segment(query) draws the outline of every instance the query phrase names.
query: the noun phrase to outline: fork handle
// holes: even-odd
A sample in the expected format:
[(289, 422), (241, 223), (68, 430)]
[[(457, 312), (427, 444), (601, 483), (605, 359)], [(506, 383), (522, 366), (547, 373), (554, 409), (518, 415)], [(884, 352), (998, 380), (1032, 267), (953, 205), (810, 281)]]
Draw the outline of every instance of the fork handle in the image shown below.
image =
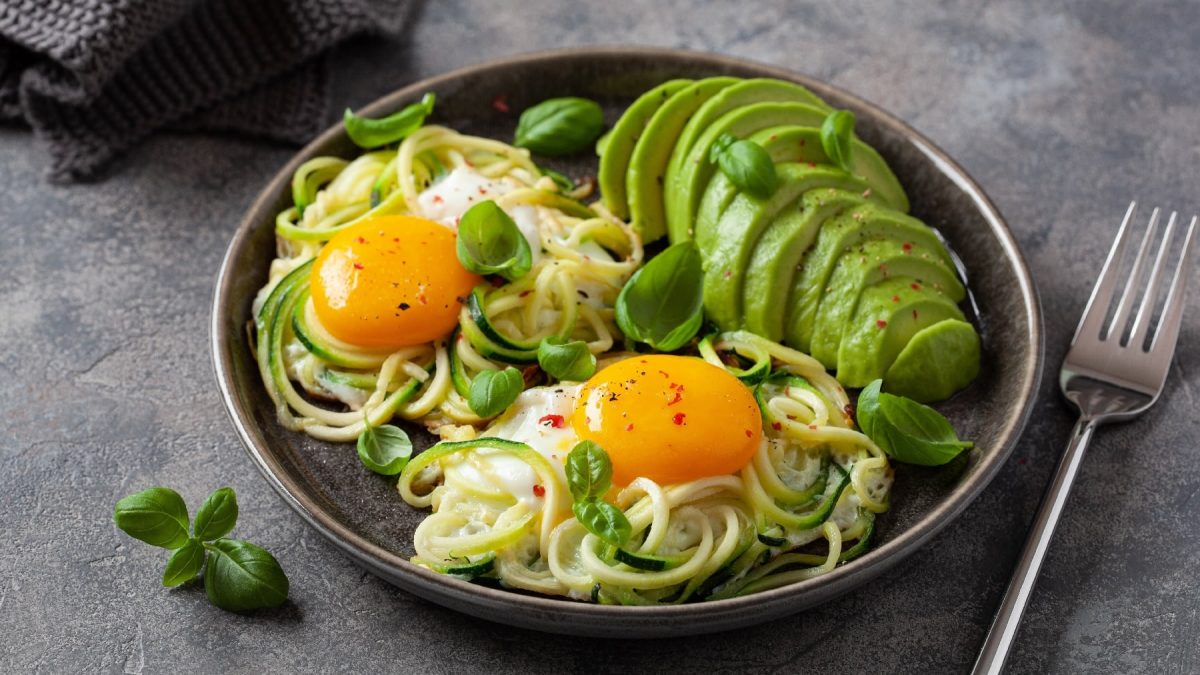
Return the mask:
[(998, 675), (1003, 668), (1050, 543), (1086, 449), (1097, 426), (1096, 419), (1084, 415), (1075, 425), (1069, 445), (1059, 464), (1038, 510), (1025, 546), (974, 667), (973, 675)]

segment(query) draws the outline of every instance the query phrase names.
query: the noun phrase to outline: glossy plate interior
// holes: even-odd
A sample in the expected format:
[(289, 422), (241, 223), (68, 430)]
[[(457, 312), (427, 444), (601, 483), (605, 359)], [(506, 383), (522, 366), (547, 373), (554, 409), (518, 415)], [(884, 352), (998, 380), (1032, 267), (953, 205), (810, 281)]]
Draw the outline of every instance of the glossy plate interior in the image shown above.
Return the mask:
[[(1015, 242), (998, 212), (974, 182), (933, 144), (894, 117), (845, 92), (794, 73), (719, 56), (678, 51), (613, 48), (540, 53), (468, 68), (414, 84), (377, 101), (363, 111), (371, 116), (391, 112), (433, 90), (438, 102), (432, 121), (465, 132), (509, 141), (519, 111), (545, 98), (570, 94), (600, 100), (611, 123), (637, 94), (670, 78), (728, 75), (788, 79), (806, 85), (834, 106), (856, 112), (860, 137), (881, 151), (909, 193), (913, 213), (941, 231), (966, 265), (983, 339), (983, 372), (970, 388), (939, 407), (964, 437), (976, 440), (975, 449), (937, 470), (897, 465), (892, 509), (880, 518), (873, 550), (826, 575), (794, 585), (738, 599), (667, 607), (599, 606), (484, 587), (441, 576), (410, 564), (413, 529), (426, 514), (404, 504), (395, 492), (394, 481), (363, 469), (352, 446), (319, 442), (279, 426), (263, 386), (245, 333), (253, 297), (265, 281), (274, 249), (273, 223), (277, 213), (290, 205), (289, 180), (300, 163), (316, 155), (353, 156), (357, 152), (338, 127), (330, 129), (297, 154), (267, 185), (238, 228), (220, 270), (213, 309), (212, 345), (219, 386), (234, 423), (251, 456), (272, 485), (300, 515), (363, 566), (416, 595), (478, 617), (542, 630), (596, 636), (653, 637), (718, 631), (772, 619), (813, 606), (856, 587), (900, 561), (961, 512), (990, 481), (1008, 455), (1026, 422), (1042, 369), (1042, 320), (1035, 290)], [(550, 164), (576, 177), (596, 174), (596, 157), (585, 153), (568, 161)], [(412, 431), (419, 450), (432, 443), (429, 434)], [(491, 103), (503, 95), (513, 113), (501, 113)]]

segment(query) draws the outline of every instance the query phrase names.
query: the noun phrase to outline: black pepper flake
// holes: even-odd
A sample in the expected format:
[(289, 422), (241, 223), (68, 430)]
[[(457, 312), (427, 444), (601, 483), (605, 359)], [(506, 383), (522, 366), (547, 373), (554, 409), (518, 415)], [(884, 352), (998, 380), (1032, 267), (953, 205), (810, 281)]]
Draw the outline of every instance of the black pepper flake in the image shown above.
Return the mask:
[(400, 310), (405, 311), (407, 311), (410, 307), (409, 303), (403, 302), (397, 306)]

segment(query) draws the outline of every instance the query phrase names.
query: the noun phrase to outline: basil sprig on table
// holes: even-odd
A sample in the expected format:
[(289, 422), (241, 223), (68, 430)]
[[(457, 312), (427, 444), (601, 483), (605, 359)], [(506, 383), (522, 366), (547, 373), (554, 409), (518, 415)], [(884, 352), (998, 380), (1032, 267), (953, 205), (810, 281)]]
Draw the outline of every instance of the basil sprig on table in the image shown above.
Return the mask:
[(636, 272), (625, 285), (618, 296), (615, 307), (615, 318), (622, 332), (630, 339), (647, 344), (659, 351), (673, 351), (685, 345), (698, 331), (703, 321), (703, 272), (699, 251), (693, 242), (687, 240), (668, 247)]
[(538, 347), (537, 356), (541, 369), (559, 381), (585, 381), (596, 371), (597, 360), (584, 341), (578, 340), (568, 342), (564, 338), (550, 337), (542, 340)]
[(375, 473), (387, 476), (397, 475), (404, 469), (412, 455), (413, 447), (409, 436), (401, 429), (392, 425), (382, 425), (374, 428), (368, 425), (360, 435), (357, 441), (357, 453), (363, 465)]
[(526, 148), (543, 155), (552, 156), (571, 154), (588, 146), (599, 136), (604, 126), (603, 111), (595, 101), (576, 97), (564, 97), (546, 100), (526, 110), (521, 114), (515, 134), (514, 145)]
[(375, 148), (399, 141), (420, 128), (428, 115), (432, 113), (436, 96), (432, 93), (426, 93), (418, 103), (411, 104), (395, 114), (383, 118), (375, 119), (357, 116), (348, 108), (344, 111), (343, 126), (352, 142), (364, 149)]
[(131, 536), (146, 543), (174, 551), (166, 565), (162, 580), (163, 586), (174, 587), (196, 578), (203, 568), (205, 589), (210, 602), (222, 609), (235, 612), (279, 606), (288, 598), (289, 582), (278, 562), (269, 552), (251, 543), (224, 537), (234, 528), (238, 515), (236, 496), (232, 488), (223, 487), (213, 492), (201, 506), (189, 533), (189, 518), (185, 502), (176, 491), (162, 487), (154, 487), (121, 499), (114, 508), (114, 521), (119, 528)]
[(524, 389), (524, 380), (520, 371), (510, 366), (502, 370), (483, 370), (471, 381), (468, 399), (469, 406), (476, 414), (485, 419), (498, 415), (510, 406)]
[(938, 466), (948, 463), (964, 450), (974, 447), (972, 442), (960, 440), (949, 421), (936, 410), (905, 397), (881, 392), (882, 380), (875, 380), (860, 392), (857, 407), (857, 419), (861, 430), (892, 458), (905, 463), (927, 466)]
[(490, 199), (476, 204), (464, 213), (459, 222), (456, 249), (458, 260), (468, 270), (480, 275), (498, 274), (511, 281), (520, 278), (529, 272), (532, 266), (532, 253), (528, 242), (511, 217)]
[(572, 512), (584, 528), (607, 543), (617, 547), (623, 546), (631, 536), (632, 526), (621, 509), (602, 499), (612, 485), (612, 468), (610, 459), (602, 447), (591, 441), (581, 441), (568, 454), (565, 469), (569, 490), (573, 498)]
[(850, 172), (852, 168), (852, 144), (856, 119), (852, 112), (845, 110), (835, 110), (826, 117), (820, 128), (820, 137), (823, 150), (832, 163), (842, 169)]
[(741, 190), (761, 199), (766, 199), (774, 193), (778, 185), (778, 177), (770, 154), (761, 146), (749, 140), (740, 140), (731, 134), (723, 133), (712, 145), (709, 152), (709, 161), (716, 164), (735, 186)]

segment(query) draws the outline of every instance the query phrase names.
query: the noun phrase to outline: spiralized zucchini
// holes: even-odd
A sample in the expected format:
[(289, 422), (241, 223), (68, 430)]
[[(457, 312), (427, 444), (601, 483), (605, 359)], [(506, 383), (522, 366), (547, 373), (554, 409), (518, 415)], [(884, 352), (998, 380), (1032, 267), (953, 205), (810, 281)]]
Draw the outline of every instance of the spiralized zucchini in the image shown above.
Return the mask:
[[(596, 355), (612, 349), (616, 332), (612, 306), (622, 286), (643, 260), (641, 240), (626, 223), (580, 204), (588, 189), (565, 193), (530, 160), (528, 152), (493, 140), (463, 135), (443, 127), (426, 126), (407, 137), (397, 148), (369, 152), (351, 161), (323, 156), (308, 161), (297, 170), (293, 184), (298, 203), (280, 212), (276, 220), (277, 255), (254, 305), (257, 356), (264, 381), (283, 425), (326, 441), (345, 442), (355, 440), (367, 425), (376, 426), (396, 417), (421, 421), (432, 430), (482, 422), (467, 405), (465, 389), (478, 371), (536, 361), (536, 343), (548, 335), (584, 340)], [(541, 248), (531, 272), (516, 282), (496, 288), (481, 285), (472, 296), (473, 307), (464, 306), (455, 338), (392, 351), (369, 350), (340, 341), (321, 326), (309, 296), (311, 264), (325, 242), (345, 228), (377, 215), (406, 214), (428, 217), (419, 195), (451, 172), (460, 167), (504, 184), (508, 190), (494, 199), (504, 210), (534, 209)]]

